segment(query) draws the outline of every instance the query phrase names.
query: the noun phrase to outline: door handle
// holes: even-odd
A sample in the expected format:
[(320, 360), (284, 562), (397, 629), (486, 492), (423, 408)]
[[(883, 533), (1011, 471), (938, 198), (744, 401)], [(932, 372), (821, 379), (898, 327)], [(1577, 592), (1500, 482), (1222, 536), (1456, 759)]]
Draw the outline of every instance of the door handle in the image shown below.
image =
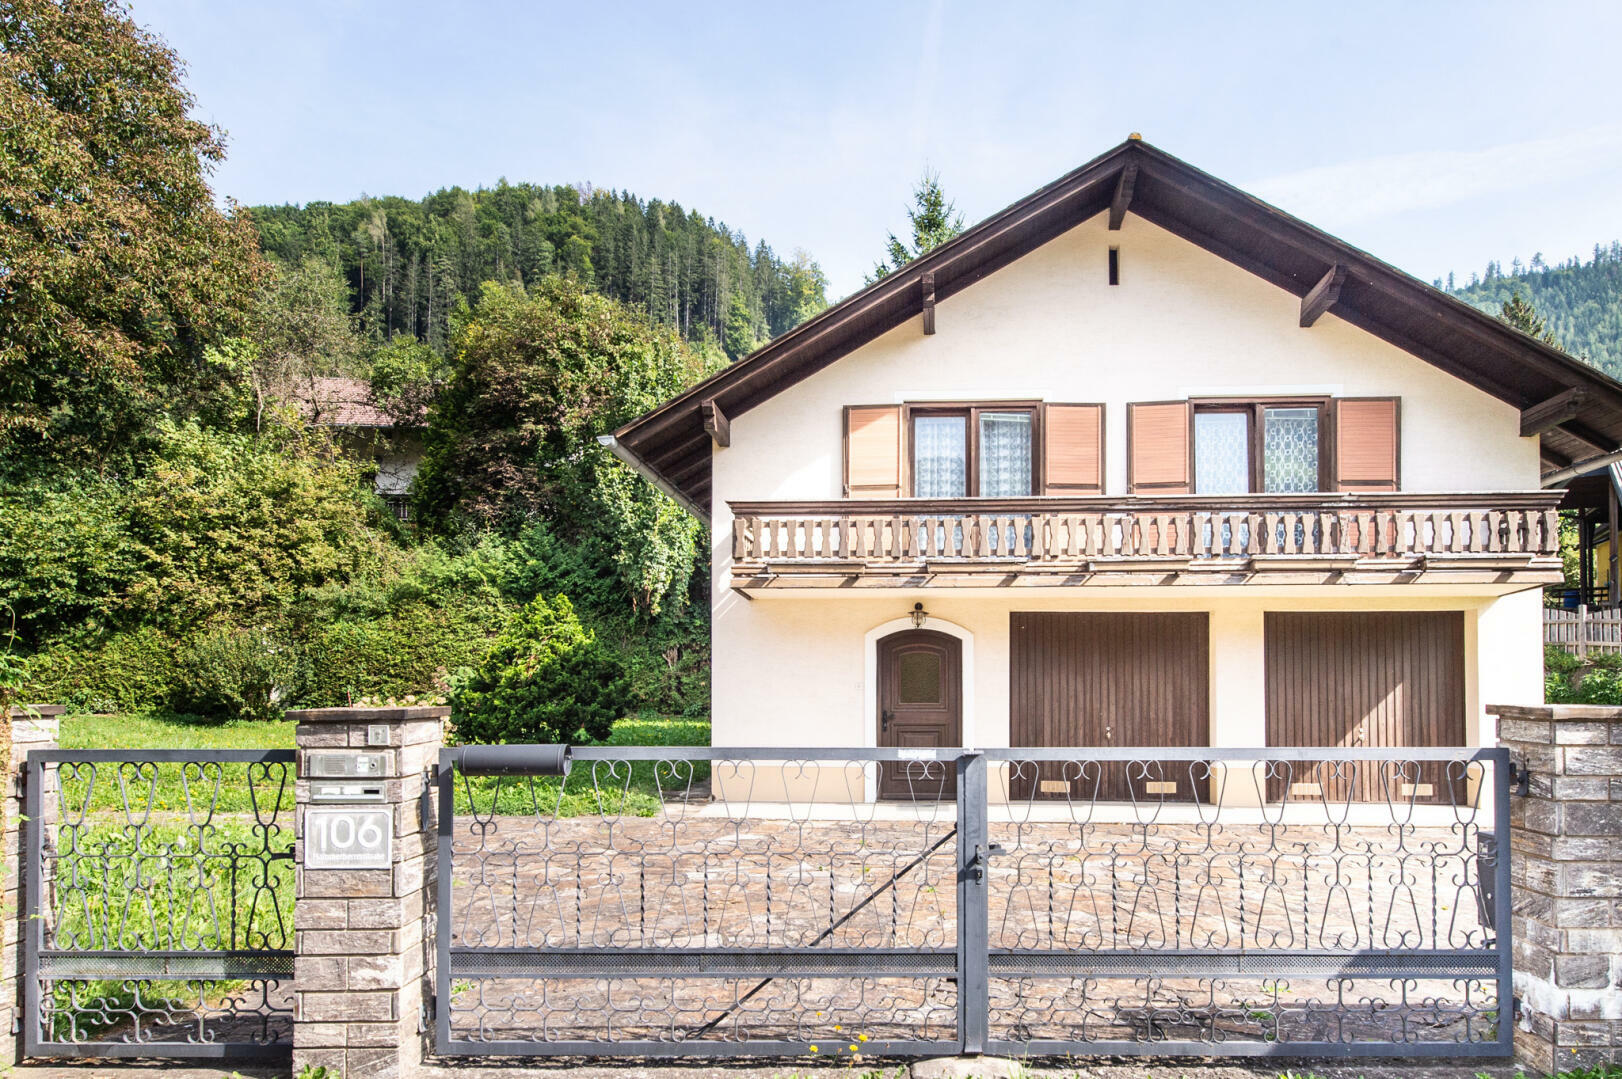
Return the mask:
[(881, 711), (881, 732), (888, 732), (891, 721), (894, 715), (893, 711), (886, 709)]

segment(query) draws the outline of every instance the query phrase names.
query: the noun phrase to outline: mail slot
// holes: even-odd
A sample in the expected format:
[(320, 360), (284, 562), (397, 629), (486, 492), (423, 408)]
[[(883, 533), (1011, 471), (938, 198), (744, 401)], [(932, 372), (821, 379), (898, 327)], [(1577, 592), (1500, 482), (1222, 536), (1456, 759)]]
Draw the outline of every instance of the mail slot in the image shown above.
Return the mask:
[(327, 781), (311, 781), (310, 786), (310, 801), (316, 803), (381, 803), (385, 801), (384, 786), (379, 783), (355, 783)]

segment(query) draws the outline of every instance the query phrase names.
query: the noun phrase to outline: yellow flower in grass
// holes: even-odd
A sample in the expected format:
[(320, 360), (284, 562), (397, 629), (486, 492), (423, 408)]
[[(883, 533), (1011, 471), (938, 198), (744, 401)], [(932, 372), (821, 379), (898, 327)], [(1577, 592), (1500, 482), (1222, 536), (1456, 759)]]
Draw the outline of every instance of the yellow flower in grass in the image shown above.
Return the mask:
[(857, 1053), (858, 1049), (857, 1045), (853, 1044), (848, 1047), (850, 1052)]
[(863, 1034), (858, 1034), (858, 1040), (862, 1042), (867, 1042), (869, 1039), (867, 1035)]
[(819, 1052), (819, 1048), (816, 1044), (809, 1045), (809, 1053), (815, 1054)]

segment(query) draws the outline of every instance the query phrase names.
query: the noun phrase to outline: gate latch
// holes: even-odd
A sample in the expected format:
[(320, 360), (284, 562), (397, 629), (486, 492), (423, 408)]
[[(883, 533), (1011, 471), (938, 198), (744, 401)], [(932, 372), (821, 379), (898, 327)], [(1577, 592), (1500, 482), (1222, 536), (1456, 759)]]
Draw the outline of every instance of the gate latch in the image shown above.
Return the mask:
[(999, 844), (976, 844), (966, 867), (972, 875), (975, 882), (979, 883), (984, 881), (988, 858), (1003, 855), (1007, 851)]

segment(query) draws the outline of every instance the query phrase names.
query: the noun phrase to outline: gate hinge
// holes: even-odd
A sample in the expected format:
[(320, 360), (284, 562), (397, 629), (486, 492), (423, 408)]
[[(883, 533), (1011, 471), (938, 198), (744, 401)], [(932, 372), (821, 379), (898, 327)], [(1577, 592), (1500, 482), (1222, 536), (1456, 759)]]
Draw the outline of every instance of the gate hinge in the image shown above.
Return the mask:
[(428, 831), (432, 820), (434, 797), (438, 784), (438, 764), (432, 764), (425, 767), (423, 771), (423, 783), (419, 801), (419, 826), (424, 831)]
[(1527, 797), (1530, 793), (1530, 769), (1524, 761), (1511, 760), (1508, 765), (1508, 773), (1511, 786), (1511, 793), (1518, 796)]

